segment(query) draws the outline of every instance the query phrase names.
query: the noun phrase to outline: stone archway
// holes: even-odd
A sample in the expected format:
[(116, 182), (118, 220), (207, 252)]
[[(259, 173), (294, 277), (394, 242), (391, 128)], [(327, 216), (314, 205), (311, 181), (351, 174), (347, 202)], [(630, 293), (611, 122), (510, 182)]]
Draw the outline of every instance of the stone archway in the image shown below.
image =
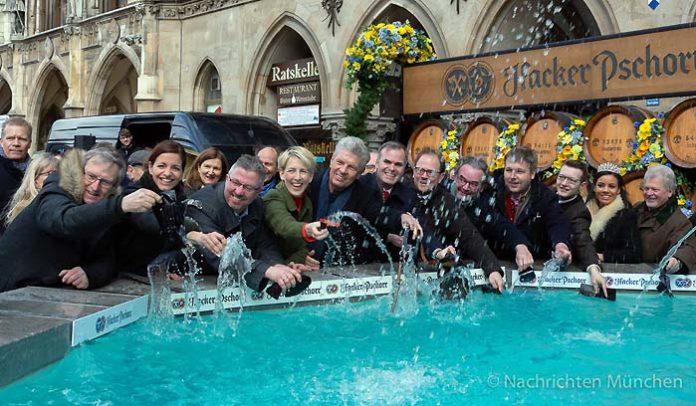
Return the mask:
[(210, 59), (206, 58), (197, 71), (198, 72), (194, 82), (193, 101), (193, 111), (210, 112), (222, 112), (222, 85), (219, 72), (215, 65)]
[(4, 80), (0, 78), (0, 115), (6, 114), (11, 111), (12, 105), (12, 90), (9, 84)]
[(606, 4), (597, 1), (569, 0), (554, 2), (539, 0), (497, 0), (489, 3), (485, 9), (481, 12), (473, 30), (468, 47), (468, 53), (475, 54), (494, 51), (522, 48), (548, 43), (571, 40), (612, 33), (618, 29), (613, 14)]
[(85, 108), (85, 115), (110, 114), (137, 112), (137, 104), (135, 100), (139, 73), (140, 61), (132, 48), (116, 45), (103, 50), (94, 66), (88, 82), (88, 92)]
[(33, 138), (32, 149), (41, 150), (45, 147), (52, 124), (57, 120), (66, 116), (63, 107), (68, 99), (69, 89), (65, 78), (59, 69), (55, 65), (48, 63), (37, 78), (34, 96), (35, 103), (29, 115), (32, 124), (35, 129)]

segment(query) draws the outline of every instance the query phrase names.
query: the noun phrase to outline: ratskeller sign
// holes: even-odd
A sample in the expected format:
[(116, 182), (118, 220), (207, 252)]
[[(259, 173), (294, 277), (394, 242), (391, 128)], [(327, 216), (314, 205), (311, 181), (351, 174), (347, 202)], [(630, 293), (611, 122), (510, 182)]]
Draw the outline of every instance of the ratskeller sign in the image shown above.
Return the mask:
[(620, 100), (635, 98), (687, 95), (696, 93), (696, 23), (645, 31), (640, 31), (590, 39), (579, 42), (560, 43), (519, 51), (507, 51), (413, 65), (404, 68), (403, 82), (404, 94), (404, 114), (469, 110), (487, 110), (531, 105), (607, 99)]

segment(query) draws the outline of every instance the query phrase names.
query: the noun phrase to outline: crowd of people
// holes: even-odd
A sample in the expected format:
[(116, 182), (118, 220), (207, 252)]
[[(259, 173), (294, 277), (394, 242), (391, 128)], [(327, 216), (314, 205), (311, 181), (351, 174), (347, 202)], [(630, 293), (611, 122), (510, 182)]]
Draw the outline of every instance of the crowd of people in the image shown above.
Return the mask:
[[(619, 167), (609, 163), (600, 165), (592, 183), (584, 162), (569, 160), (561, 167), (552, 190), (537, 177), (537, 155), (530, 147), (518, 146), (506, 155), (504, 169), (491, 174), (483, 159), (466, 155), (449, 174), (438, 151), (420, 150), (410, 169), (405, 146), (388, 140), (372, 153), (361, 139), (349, 136), (338, 141), (327, 169), (318, 172), (315, 158), (308, 149), (296, 145), (281, 152), (273, 146), (260, 146), (254, 155), (243, 155), (230, 165), (223, 154), (214, 147), (201, 152), (187, 170), (185, 149), (172, 140), (164, 140), (149, 150), (136, 148), (129, 130), (121, 130), (116, 147), (100, 144), (87, 151), (72, 149), (60, 157), (40, 152), (29, 158), (32, 127), (22, 118), (12, 118), (4, 123), (0, 140), (0, 204), (3, 209), (0, 243), (0, 292), (29, 285), (70, 286), (80, 289), (100, 288), (121, 273), (147, 276), (148, 265), (158, 261), (171, 265), (172, 278), (189, 271), (192, 260), (184, 254), (184, 239), (195, 246), (194, 261), (204, 273), (216, 273), (229, 236), (240, 232), (253, 257), (252, 271), (245, 275), (245, 284), (258, 292), (275, 283), (284, 292), (302, 283), (304, 273), (335, 264), (337, 250), (349, 255), (354, 263), (398, 261), (402, 245), (415, 246), (417, 261), (444, 269), (470, 261), (483, 270), (492, 290), (504, 291), (504, 272), (500, 260), (510, 260), (522, 272), (549, 258), (587, 270), (597, 292), (607, 289), (602, 271), (603, 263), (658, 263), (673, 245), (692, 228), (692, 222), (677, 208), (675, 175), (668, 166), (654, 165), (646, 171), (642, 188), (644, 201), (633, 208), (627, 199)], [(686, 273), (696, 270), (696, 237), (689, 237), (666, 262), (666, 271)], [(380, 250), (369, 229), (375, 229), (388, 251)], [(334, 217), (343, 212), (355, 213), (373, 227), (366, 227), (353, 215)], [(586, 200), (580, 192), (590, 190)]]

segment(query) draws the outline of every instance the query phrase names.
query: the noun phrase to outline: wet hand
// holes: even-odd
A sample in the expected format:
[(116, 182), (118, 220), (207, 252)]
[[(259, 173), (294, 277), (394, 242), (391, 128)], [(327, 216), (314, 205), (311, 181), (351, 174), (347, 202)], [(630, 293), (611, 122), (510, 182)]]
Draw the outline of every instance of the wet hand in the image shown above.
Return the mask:
[(217, 232), (205, 233), (200, 232), (196, 231), (192, 231), (187, 234), (187, 238), (192, 241), (204, 247), (219, 257), (222, 253), (227, 243), (227, 239), (221, 234)]
[(314, 250), (311, 251), (310, 250), (308, 254), (305, 258), (305, 265), (311, 270), (319, 270), (321, 265), (319, 261), (312, 256), (316, 255)]
[(294, 286), (302, 280), (301, 272), (285, 265), (279, 264), (268, 268), (264, 275), (268, 279), (278, 284), (281, 288), (283, 292)]
[(311, 270), (306, 264), (303, 264), (291, 262), (287, 265), (291, 268), (300, 272), (312, 271)]
[(456, 251), (455, 249), (451, 244), (443, 249), (435, 250), (435, 251), (434, 255), (436, 259), (441, 260), (445, 258), (446, 256), (450, 255), (454, 257), (456, 256)]
[(504, 282), (500, 273), (498, 272), (492, 272), (489, 276), (488, 278), (489, 282), (493, 289), (495, 289), (502, 293), (504, 288)]
[(568, 246), (564, 243), (557, 243), (555, 247), (554, 254), (554, 258), (557, 259), (565, 259), (569, 265), (572, 261), (572, 255), (570, 250)]
[(154, 205), (161, 202), (162, 198), (156, 193), (147, 189), (142, 188), (122, 198), (121, 205), (122, 211), (126, 213), (139, 213), (151, 210)]
[(604, 255), (601, 253), (597, 253), (598, 263), (600, 264), (604, 263)]
[(599, 293), (600, 289), (603, 291), (604, 297), (608, 297), (606, 282), (606, 280), (601, 273), (601, 268), (597, 265), (590, 265), (587, 269), (590, 274), (591, 278), (591, 282), (594, 287), (595, 294)]
[(401, 215), (401, 220), (402, 228), (408, 229), (412, 231), (412, 238), (414, 241), (421, 237), (423, 233), (422, 228), (419, 223), (418, 220), (409, 213), (405, 213)]
[(85, 272), (80, 266), (61, 271), (58, 276), (61, 277), (62, 284), (71, 285), (78, 289), (87, 289), (89, 286), (89, 281), (87, 276)]
[(395, 234), (389, 233), (387, 236), (387, 242), (392, 245), (398, 248), (401, 248), (403, 244), (403, 240), (401, 236)]
[(516, 253), (515, 261), (519, 271), (526, 270), (534, 264), (534, 258), (525, 244), (520, 244), (515, 247)]
[(305, 230), (307, 234), (312, 238), (318, 240), (322, 240), (328, 237), (329, 233), (328, 228), (322, 226), (320, 220), (315, 222), (305, 224)]
[(681, 268), (681, 264), (680, 260), (674, 257), (670, 257), (665, 268), (668, 273), (672, 273), (677, 272)]

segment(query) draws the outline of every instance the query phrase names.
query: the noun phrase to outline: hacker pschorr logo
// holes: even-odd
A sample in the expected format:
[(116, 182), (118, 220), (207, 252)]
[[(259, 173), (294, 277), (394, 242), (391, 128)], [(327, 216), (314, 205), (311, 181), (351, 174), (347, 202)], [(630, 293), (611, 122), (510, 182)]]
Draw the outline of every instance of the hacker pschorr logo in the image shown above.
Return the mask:
[(103, 332), (106, 326), (106, 317), (104, 316), (100, 316), (102, 317), (97, 318), (95, 326), (96, 332), (99, 333)]
[(443, 77), (442, 83), (442, 87), (447, 103), (456, 106), (462, 106), (468, 101), (475, 105), (482, 103), (488, 100), (493, 93), (494, 85), (494, 76), (490, 66), (482, 62), (477, 62), (468, 67), (461, 65), (453, 65), (448, 69)]

